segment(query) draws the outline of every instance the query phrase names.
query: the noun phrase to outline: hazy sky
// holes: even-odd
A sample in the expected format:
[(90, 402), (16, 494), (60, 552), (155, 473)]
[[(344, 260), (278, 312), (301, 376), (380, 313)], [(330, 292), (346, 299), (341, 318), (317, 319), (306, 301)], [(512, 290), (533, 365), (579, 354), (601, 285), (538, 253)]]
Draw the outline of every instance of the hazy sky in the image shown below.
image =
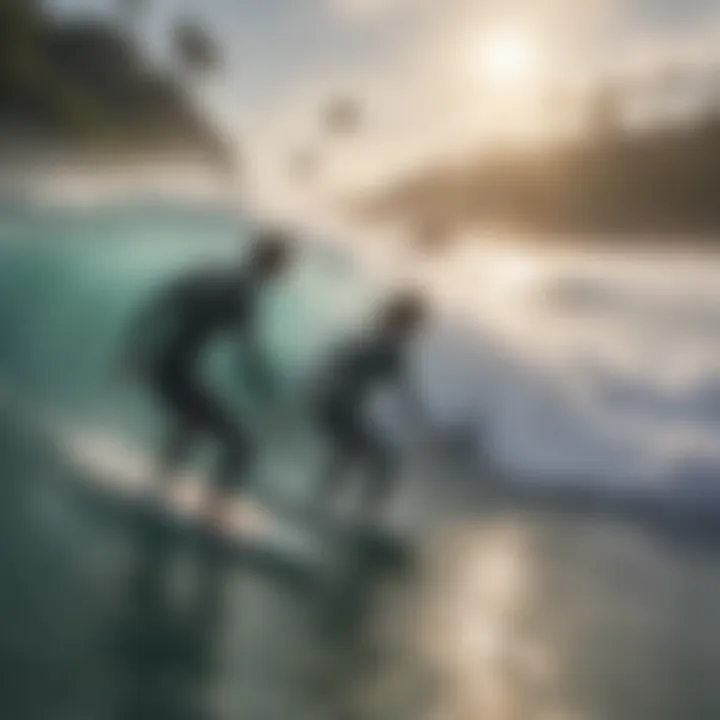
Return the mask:
[[(217, 40), (224, 56), (224, 69), (196, 88), (225, 128), (259, 153), (281, 155), (294, 148), (324, 144), (317, 122), (319, 104), (332, 92), (349, 90), (361, 98), (367, 107), (368, 123), (362, 134), (343, 145), (336, 142), (332, 149), (333, 162), (349, 174), (348, 168), (371, 177), (378, 167), (400, 166), (424, 156), (494, 139), (499, 128), (540, 124), (527, 103), (550, 83), (573, 82), (598, 70), (669, 53), (712, 54), (720, 44), (720, 3), (716, 0), (201, 0), (149, 0), (141, 34), (146, 51), (160, 61), (167, 57), (168, 29), (176, 17), (199, 19)], [(508, 30), (532, 49), (536, 75), (518, 87), (513, 105), (503, 106), (504, 100), (484, 77), (480, 49), (487, 39)], [(52, 5), (63, 12), (96, 13), (117, 17), (120, 0), (52, 0)]]

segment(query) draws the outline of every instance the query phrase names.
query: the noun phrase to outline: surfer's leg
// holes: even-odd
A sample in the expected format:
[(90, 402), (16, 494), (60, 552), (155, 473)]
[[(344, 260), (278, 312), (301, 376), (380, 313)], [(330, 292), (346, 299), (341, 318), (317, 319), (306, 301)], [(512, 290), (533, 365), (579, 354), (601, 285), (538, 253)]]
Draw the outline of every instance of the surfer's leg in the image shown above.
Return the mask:
[(336, 492), (356, 463), (358, 458), (355, 426), (356, 422), (353, 409), (341, 402), (336, 403), (328, 403), (323, 409), (321, 417), (323, 428), (330, 446), (330, 458), (321, 476), (318, 488), (317, 500), (325, 506), (331, 502)]
[(352, 464), (352, 457), (346, 448), (337, 442), (333, 442), (330, 459), (323, 472), (318, 486), (317, 497), (319, 503), (324, 507), (330, 504), (339, 486), (346, 475)]
[(211, 397), (205, 396), (205, 417), (209, 431), (219, 444), (219, 460), (212, 486), (208, 491), (206, 510), (209, 518), (218, 523), (222, 523), (224, 519), (228, 496), (243, 488), (252, 455), (251, 445), (246, 434), (230, 413)]
[(217, 475), (218, 488), (224, 492), (230, 492), (243, 488), (246, 479), (245, 474), (249, 465), (250, 453), (250, 445), (244, 433), (233, 423), (228, 423), (225, 427), (222, 434), (222, 452)]
[(363, 511), (369, 518), (374, 518), (384, 510), (394, 489), (397, 464), (394, 455), (382, 443), (367, 440), (364, 456), (367, 473), (364, 496)]
[(192, 388), (184, 373), (173, 373), (159, 378), (155, 389), (166, 410), (168, 427), (166, 437), (162, 448), (156, 483), (156, 492), (165, 493), (187, 460), (196, 440), (200, 426), (194, 409)]
[(207, 516), (215, 525), (222, 526), (227, 516), (229, 507), (228, 503), (232, 494), (243, 489), (246, 479), (245, 474), (249, 466), (250, 451), (247, 441), (243, 434), (236, 429), (231, 430), (228, 428), (224, 438), (217, 470), (214, 481), (208, 491), (205, 508)]

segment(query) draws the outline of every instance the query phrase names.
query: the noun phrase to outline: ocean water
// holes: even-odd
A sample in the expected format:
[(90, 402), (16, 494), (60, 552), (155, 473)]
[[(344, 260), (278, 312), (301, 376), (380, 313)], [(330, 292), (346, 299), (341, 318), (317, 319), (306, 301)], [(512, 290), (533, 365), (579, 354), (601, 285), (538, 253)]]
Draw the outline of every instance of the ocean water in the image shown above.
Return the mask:
[[(129, 464), (135, 452), (150, 454), (161, 427), (147, 400), (115, 382), (109, 371), (122, 329), (138, 304), (161, 282), (197, 262), (222, 261), (240, 251), (249, 226), (228, 211), (148, 205), (13, 214), (0, 221), (0, 538), (0, 667), (0, 715), (13, 719), (116, 718), (367, 718), (645, 720), (717, 718), (720, 702), (715, 676), (720, 660), (720, 639), (715, 616), (720, 596), (720, 552), (713, 532), (719, 332), (715, 258), (695, 255), (589, 254), (533, 250), (506, 243), (462, 247), (430, 263), (388, 257), (381, 280), (351, 258), (310, 238), (301, 266), (264, 308), (268, 346), (290, 408), (325, 346), (359, 321), (392, 276), (421, 282), (437, 307), (432, 329), (418, 348), (415, 371), (430, 424), (439, 437), (464, 445), (465, 454), (457, 466), (409, 444), (409, 470), (396, 499), (405, 523), (424, 529), (415, 541), (421, 564), (416, 575), (379, 577), (373, 566), (349, 555), (345, 583), (309, 593), (295, 588), (282, 572), (216, 561), (138, 531), (122, 509), (88, 500), (82, 489), (93, 484), (94, 464), (70, 451), (81, 443)], [(259, 479), (301, 495), (311, 489), (319, 455), (302, 416), (294, 417), (293, 441), (268, 436)], [(662, 499), (662, 523), (652, 514), (622, 512), (658, 499)], [(234, 397), (220, 348), (216, 373)]]

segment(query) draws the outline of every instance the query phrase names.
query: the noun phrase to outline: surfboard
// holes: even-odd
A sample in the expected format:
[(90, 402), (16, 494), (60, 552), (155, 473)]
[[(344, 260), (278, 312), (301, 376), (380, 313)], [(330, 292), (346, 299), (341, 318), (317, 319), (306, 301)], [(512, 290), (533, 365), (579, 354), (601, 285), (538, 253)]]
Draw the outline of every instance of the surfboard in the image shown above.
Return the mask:
[(203, 509), (203, 487), (207, 479), (192, 475), (179, 477), (173, 487), (161, 500), (153, 499), (153, 463), (140, 449), (131, 447), (112, 435), (84, 430), (65, 433), (61, 447), (68, 459), (83, 471), (89, 485), (88, 490), (101, 493), (117, 507), (122, 506), (127, 516), (144, 528), (153, 528), (178, 542), (184, 542), (258, 569), (284, 573), (298, 581), (312, 583), (339, 572), (349, 564), (386, 571), (399, 572), (411, 566), (413, 557), (412, 547), (389, 531), (339, 518), (315, 506), (297, 503), (261, 492), (257, 498), (228, 500), (223, 524), (209, 523)]

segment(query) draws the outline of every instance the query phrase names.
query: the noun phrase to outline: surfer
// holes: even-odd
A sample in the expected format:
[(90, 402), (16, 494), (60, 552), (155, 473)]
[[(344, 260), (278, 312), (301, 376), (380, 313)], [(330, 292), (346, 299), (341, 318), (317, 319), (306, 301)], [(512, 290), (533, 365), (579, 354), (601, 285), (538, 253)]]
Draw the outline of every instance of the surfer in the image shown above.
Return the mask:
[(380, 386), (389, 383), (400, 386), (414, 418), (419, 410), (416, 397), (409, 387), (408, 357), (411, 343), (426, 321), (426, 308), (422, 297), (414, 293), (402, 293), (386, 304), (375, 324), (368, 333), (339, 347), (331, 356), (315, 394), (314, 401), (320, 425), (332, 445), (332, 457), (320, 486), (320, 502), (326, 503), (348, 471), (361, 467), (367, 472), (367, 483), (365, 487), (365, 508), (372, 516), (382, 507), (391, 491), (397, 463), (397, 458), (378, 430), (371, 427), (366, 416), (367, 403), (372, 393)]
[(268, 399), (274, 389), (268, 364), (260, 348), (258, 308), (259, 299), (266, 286), (283, 274), (291, 259), (289, 238), (279, 231), (259, 231), (247, 260), (224, 267), (196, 270), (165, 287), (141, 312), (131, 327), (121, 359), (121, 370), (123, 374), (140, 380), (162, 405), (168, 416), (168, 431), (163, 450), (157, 489), (164, 492), (200, 439), (210, 439), (220, 446), (220, 460), (213, 487), (208, 495), (207, 512), (214, 521), (220, 521), (226, 493), (238, 488), (249, 462), (252, 446), (248, 432), (207, 386), (202, 376), (205, 356), (217, 336), (236, 335), (241, 340), (244, 378), (259, 400)]

